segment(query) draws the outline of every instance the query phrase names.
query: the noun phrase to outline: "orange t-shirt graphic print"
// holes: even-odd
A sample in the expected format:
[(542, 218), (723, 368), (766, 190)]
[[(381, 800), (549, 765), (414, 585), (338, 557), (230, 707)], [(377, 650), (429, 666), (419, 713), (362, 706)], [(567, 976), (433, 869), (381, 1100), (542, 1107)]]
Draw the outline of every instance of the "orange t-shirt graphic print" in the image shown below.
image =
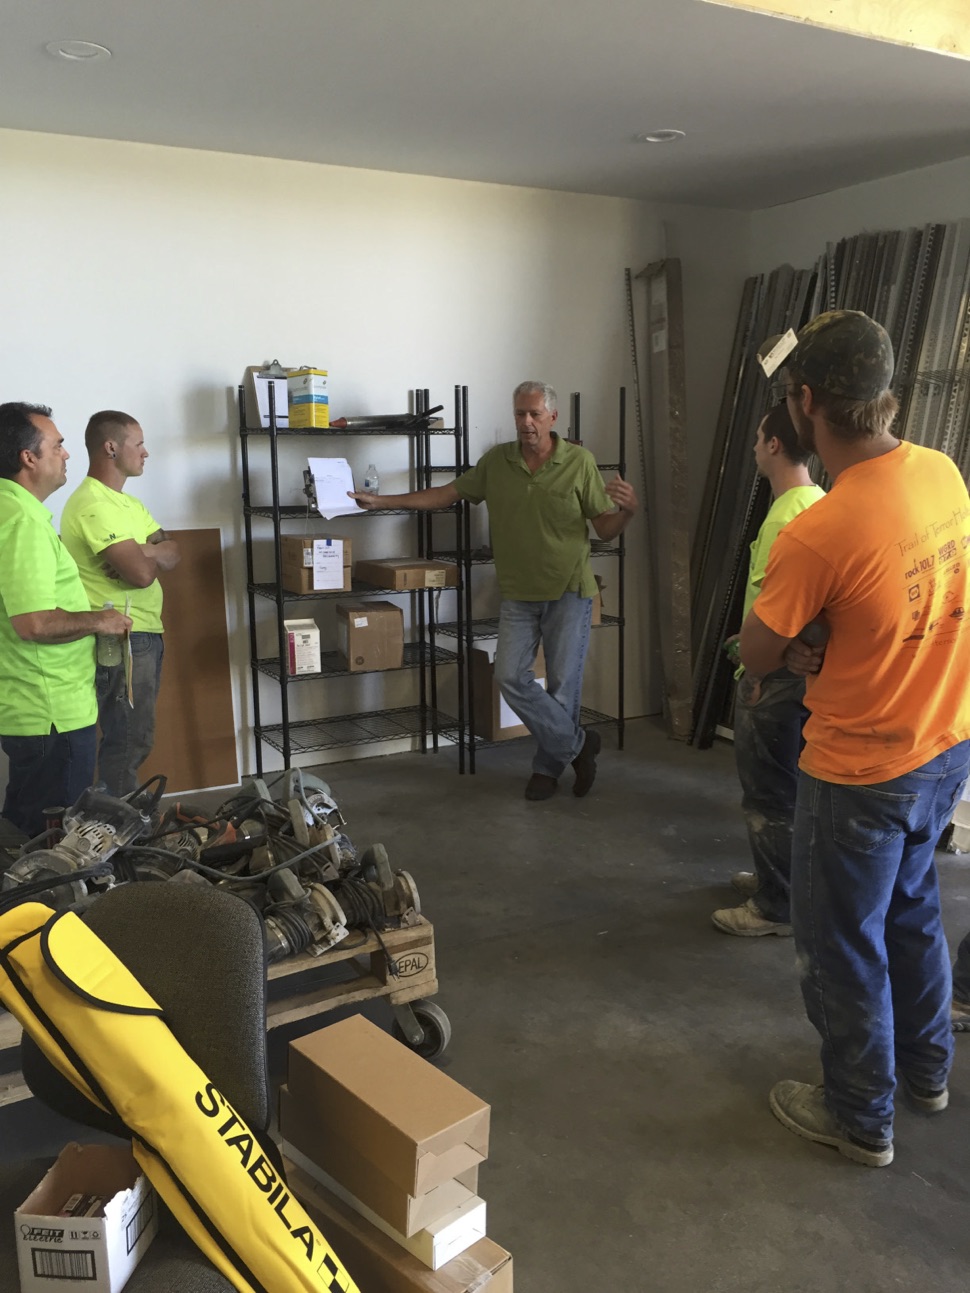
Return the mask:
[(788, 524), (774, 545), (755, 612), (770, 630), (791, 638), (823, 609), (832, 629), (821, 671), (809, 680), (805, 703), (810, 712), (800, 766), (813, 777), (837, 783), (879, 784), (910, 772), (970, 735), (970, 639), (966, 619), (970, 604), (970, 497), (955, 464), (939, 451), (904, 443), (890, 452), (842, 471), (828, 495)]

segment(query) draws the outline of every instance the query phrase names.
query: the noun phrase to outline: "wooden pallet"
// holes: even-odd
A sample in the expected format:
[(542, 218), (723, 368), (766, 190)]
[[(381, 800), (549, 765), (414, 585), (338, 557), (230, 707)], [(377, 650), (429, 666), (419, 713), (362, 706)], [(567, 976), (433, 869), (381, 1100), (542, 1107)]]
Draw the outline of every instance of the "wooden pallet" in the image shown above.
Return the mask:
[[(422, 917), (415, 926), (381, 933), (383, 945), (373, 933), (363, 936), (362, 931), (352, 931), (344, 942), (318, 956), (302, 954), (269, 967), (268, 976), (272, 998), (267, 1005), (267, 1029), (270, 1030), (338, 1008), (378, 997), (386, 997), (392, 1006), (435, 995), (437, 988), (433, 925)], [(0, 1107), (31, 1097), (19, 1071), (20, 1025), (12, 1015), (0, 1011)], [(350, 975), (341, 982), (332, 981), (332, 969), (339, 965)], [(290, 980), (294, 991), (281, 996), (275, 993), (287, 987)], [(392, 960), (398, 968), (398, 975), (392, 974)]]
[[(433, 925), (420, 917), (418, 923), (412, 927), (382, 932), (381, 941), (372, 933), (365, 936), (354, 930), (344, 942), (316, 957), (304, 954), (286, 960), (270, 967), (269, 976), (272, 997), (267, 1006), (267, 1028), (272, 1029), (340, 1007), (379, 997), (387, 997), (392, 1006), (434, 995), (437, 991)], [(339, 964), (353, 973), (351, 980), (327, 983), (327, 971)], [(275, 996), (272, 985), (285, 989), (284, 979), (302, 977), (293, 994)], [(397, 965), (398, 975), (392, 973), (392, 961)]]

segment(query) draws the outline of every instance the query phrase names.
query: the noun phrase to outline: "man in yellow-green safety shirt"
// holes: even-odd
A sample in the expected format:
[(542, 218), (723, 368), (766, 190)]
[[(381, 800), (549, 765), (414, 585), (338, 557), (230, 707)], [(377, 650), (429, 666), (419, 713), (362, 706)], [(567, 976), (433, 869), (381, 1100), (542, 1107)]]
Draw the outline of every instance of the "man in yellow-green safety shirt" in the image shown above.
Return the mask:
[(2, 815), (31, 838), (45, 829), (47, 808), (70, 807), (94, 778), (97, 707), (95, 693), (95, 634), (124, 634), (132, 620), (115, 610), (91, 610), (75, 563), (53, 529), (51, 515), (43, 502), (66, 483), (68, 453), (48, 406), (18, 402), (0, 404), (0, 744), (10, 764)]
[(61, 527), (62, 540), (75, 560), (91, 607), (129, 605), (133, 628), (130, 638), (131, 660), (131, 700), (128, 691), (124, 662), (98, 663), (96, 681), (101, 739), (98, 755), (98, 778), (110, 795), (125, 796), (137, 788), (139, 767), (150, 753), (154, 742), (156, 702), (163, 660), (162, 588), (157, 575), (173, 569), (181, 557), (177, 546), (139, 500), (124, 491), (129, 480), (142, 476), (148, 455), (141, 425), (128, 414), (106, 409), (91, 416), (84, 435), (90, 464), (86, 478), (65, 504)]
[[(739, 666), (734, 721), (734, 747), (754, 871), (736, 873), (731, 882), (745, 900), (741, 905), (714, 911), (712, 921), (722, 932), (744, 937), (775, 935), (790, 936), (790, 880), (793, 824), (802, 729), (808, 713), (804, 707), (805, 679), (783, 668), (760, 679), (753, 679)], [(786, 523), (825, 495), (812, 481), (806, 465), (811, 453), (800, 445), (786, 403), (773, 408), (758, 426), (754, 448), (757, 472), (768, 480), (774, 500), (752, 546), (742, 623), (759, 594), (773, 543)], [(726, 645), (730, 656), (737, 641), (736, 634)]]

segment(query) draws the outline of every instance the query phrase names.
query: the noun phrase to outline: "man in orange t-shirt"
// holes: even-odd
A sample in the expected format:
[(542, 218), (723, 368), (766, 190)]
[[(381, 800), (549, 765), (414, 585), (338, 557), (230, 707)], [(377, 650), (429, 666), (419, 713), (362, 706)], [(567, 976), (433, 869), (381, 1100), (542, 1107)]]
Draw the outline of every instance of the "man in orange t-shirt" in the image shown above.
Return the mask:
[[(970, 497), (955, 465), (943, 453), (899, 441), (890, 431), (898, 407), (889, 387), (893, 372), (892, 347), (883, 327), (857, 311), (836, 311), (818, 316), (790, 341), (786, 364), (788, 404), (801, 442), (818, 454), (834, 485), (828, 495), (788, 524), (775, 542), (760, 594), (741, 630), (741, 660), (754, 674), (765, 674), (784, 663), (809, 674), (792, 859), (792, 920), (808, 1017), (822, 1037), (823, 1086), (784, 1080), (772, 1089), (769, 1105), (786, 1128), (871, 1167), (892, 1162), (893, 1096), (897, 1078), (917, 1109), (929, 1113), (944, 1110), (953, 1048), (950, 1018), (950, 971), (941, 918), (933, 848), (966, 781), (970, 756), (970, 633), (964, 615), (970, 604)], [(826, 648), (811, 652), (793, 642), (804, 625), (821, 615), (830, 632)], [(784, 338), (765, 362), (766, 372), (786, 347)]]

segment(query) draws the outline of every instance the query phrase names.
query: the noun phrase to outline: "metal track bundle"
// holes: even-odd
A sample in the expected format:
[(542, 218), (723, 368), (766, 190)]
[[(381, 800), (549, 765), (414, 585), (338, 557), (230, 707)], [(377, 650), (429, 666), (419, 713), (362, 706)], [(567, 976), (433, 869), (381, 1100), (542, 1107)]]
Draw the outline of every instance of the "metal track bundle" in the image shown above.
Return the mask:
[(721, 648), (726, 637), (740, 627), (749, 548), (770, 503), (768, 487), (756, 477), (752, 448), (758, 424), (774, 396), (757, 363), (756, 349), (768, 336), (801, 326), (818, 313), (832, 309), (861, 309), (883, 324), (889, 332), (897, 361), (893, 387), (901, 406), (896, 431), (903, 438), (944, 451), (956, 462), (966, 480), (970, 471), (970, 220), (903, 230), (861, 234), (827, 246), (812, 270), (797, 271), (788, 266), (746, 281), (719, 417), (692, 560), (694, 681), (693, 743), (705, 749), (711, 744), (718, 724), (728, 720), (733, 696), (732, 668)]

